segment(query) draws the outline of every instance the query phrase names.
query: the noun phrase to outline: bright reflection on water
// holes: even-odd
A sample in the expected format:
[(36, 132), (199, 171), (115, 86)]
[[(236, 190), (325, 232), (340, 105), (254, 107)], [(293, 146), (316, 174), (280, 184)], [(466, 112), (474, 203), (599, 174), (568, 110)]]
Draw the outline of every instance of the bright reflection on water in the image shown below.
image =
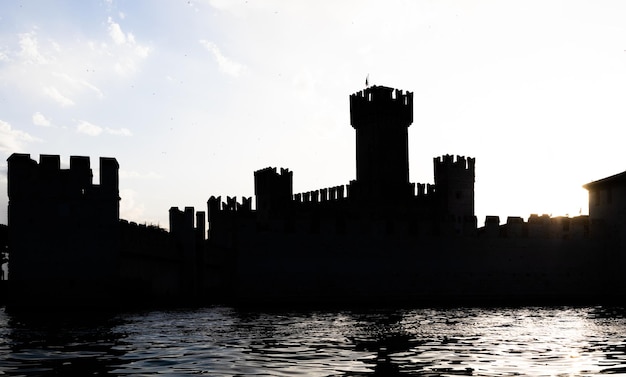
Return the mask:
[(407, 375), (430, 376), (466, 375), (480, 376), (543, 375), (574, 376), (626, 373), (626, 318), (622, 309), (596, 308), (530, 308), (496, 309), (472, 308), (359, 311), (269, 312), (245, 312), (227, 308), (216, 307), (202, 309), (122, 314), (96, 317), (86, 315), (48, 319), (10, 315), (0, 310), (0, 375), (152, 375), (157, 374), (229, 376), (269, 375), (274, 376), (400, 376)]

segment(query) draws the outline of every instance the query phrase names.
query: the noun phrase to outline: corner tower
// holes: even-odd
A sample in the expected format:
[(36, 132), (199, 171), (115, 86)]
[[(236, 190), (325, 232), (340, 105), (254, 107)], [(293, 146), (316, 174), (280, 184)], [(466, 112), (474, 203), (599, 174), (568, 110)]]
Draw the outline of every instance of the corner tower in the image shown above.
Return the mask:
[(351, 124), (356, 131), (356, 181), (351, 184), (351, 194), (361, 199), (382, 200), (403, 198), (412, 195), (412, 187), (409, 182), (408, 143), (408, 128), (413, 121), (413, 93), (382, 86), (372, 86), (350, 96), (350, 116)]

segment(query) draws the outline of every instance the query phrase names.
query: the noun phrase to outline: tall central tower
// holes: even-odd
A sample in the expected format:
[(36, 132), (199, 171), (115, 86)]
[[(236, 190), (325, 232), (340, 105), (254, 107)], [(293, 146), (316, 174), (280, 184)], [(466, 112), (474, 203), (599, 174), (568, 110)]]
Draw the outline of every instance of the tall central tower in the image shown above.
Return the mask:
[(350, 96), (350, 114), (351, 124), (356, 131), (356, 181), (351, 184), (351, 194), (360, 199), (372, 201), (391, 200), (405, 198), (412, 194), (412, 186), (409, 182), (408, 139), (408, 128), (413, 121), (413, 93), (394, 89), (382, 86), (372, 86)]

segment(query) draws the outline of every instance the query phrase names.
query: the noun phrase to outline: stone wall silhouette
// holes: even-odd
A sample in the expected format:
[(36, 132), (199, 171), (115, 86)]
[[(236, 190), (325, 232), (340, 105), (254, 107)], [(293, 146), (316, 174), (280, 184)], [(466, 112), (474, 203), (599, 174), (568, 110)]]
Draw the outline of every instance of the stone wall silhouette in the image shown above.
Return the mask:
[(542, 300), (591, 300), (595, 297), (603, 297), (622, 278), (621, 257), (615, 238), (605, 237), (600, 218), (593, 222), (586, 216), (571, 218), (532, 215), (528, 221), (512, 216), (502, 225), (498, 217), (488, 216), (480, 229), (474, 211), (474, 186), (477, 160), (470, 157), (447, 155), (434, 158), (434, 183), (409, 183), (408, 178), (408, 148), (406, 132), (413, 119), (412, 94), (385, 87), (371, 87), (350, 96), (351, 123), (357, 133), (356, 179), (346, 184), (292, 194), (294, 174), (287, 169), (267, 168), (255, 172), (256, 210), (212, 212), (219, 207), (219, 197), (209, 200), (210, 251), (217, 271), (228, 271), (228, 283), (222, 287), (225, 296), (236, 302), (383, 302), (396, 301), (427, 302), (466, 302)]
[[(38, 163), (27, 154), (13, 154), (8, 159), (10, 286), (9, 304), (16, 307), (44, 306), (83, 306), (114, 307), (118, 305), (177, 301), (198, 297), (204, 287), (203, 258), (205, 243), (205, 220), (203, 211), (198, 213), (199, 227), (173, 219), (170, 225), (175, 231), (169, 232), (154, 226), (139, 225), (119, 218), (119, 195), (118, 162), (113, 158), (99, 158), (100, 184), (94, 184), (89, 157), (71, 156), (69, 169), (61, 169), (59, 155), (41, 155)], [(185, 214), (194, 216), (194, 208), (186, 208)]]
[(95, 185), (88, 157), (71, 156), (69, 169), (61, 169), (59, 156), (42, 154), (38, 163), (27, 154), (15, 154), (8, 158), (10, 289), (12, 303), (19, 306), (52, 305), (114, 306), (118, 304), (220, 302), (244, 304), (380, 304), (399, 303), (418, 304), (537, 303), (574, 303), (626, 297), (626, 223), (626, 172), (584, 185), (590, 191), (590, 216), (558, 217), (531, 215), (527, 221), (510, 215), (503, 224), (498, 216), (486, 216), (484, 227), (478, 227), (474, 210), (476, 162), (472, 157), (446, 155), (433, 158), (433, 183), (410, 183), (408, 177), (408, 128), (413, 120), (413, 94), (378, 85), (350, 95), (350, 120), (356, 134), (356, 179), (344, 184), (293, 193), (294, 173), (286, 168), (267, 167), (254, 172), (254, 197), (209, 197), (206, 212), (170, 207), (170, 231), (119, 219), (119, 166), (114, 158), (100, 158), (100, 183)]

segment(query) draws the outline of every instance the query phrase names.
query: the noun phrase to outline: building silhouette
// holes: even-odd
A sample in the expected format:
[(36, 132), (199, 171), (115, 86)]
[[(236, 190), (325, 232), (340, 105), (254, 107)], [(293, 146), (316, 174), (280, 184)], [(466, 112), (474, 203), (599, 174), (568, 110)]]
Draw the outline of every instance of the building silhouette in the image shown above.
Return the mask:
[(626, 290), (626, 256), (624, 248), (626, 172), (584, 185), (590, 194), (589, 216), (557, 217), (531, 215), (528, 221), (511, 216), (502, 224), (497, 216), (487, 216), (483, 227), (478, 228), (474, 208), (475, 158), (449, 155), (434, 157), (434, 184), (409, 182), (408, 130), (413, 121), (413, 93), (382, 86), (371, 86), (350, 96), (350, 120), (356, 136), (356, 179), (346, 184), (299, 193), (293, 193), (294, 173), (286, 168), (268, 167), (254, 172), (254, 209), (252, 197), (209, 197), (206, 215), (191, 208), (170, 208), (170, 231), (119, 220), (118, 165), (114, 158), (100, 158), (100, 184), (94, 185), (88, 157), (70, 157), (70, 169), (61, 169), (58, 156), (42, 155), (38, 164), (26, 154), (13, 154), (9, 159), (9, 200), (10, 300), (15, 306), (62, 303), (111, 306), (117, 303), (163, 303), (216, 302), (263, 305), (294, 304), (380, 304), (575, 303), (622, 299)]
[(22, 307), (39, 306), (87, 306), (112, 307), (151, 302), (167, 303), (194, 299), (197, 294), (194, 269), (201, 261), (204, 245), (204, 212), (198, 212), (199, 226), (195, 229), (193, 208), (186, 208), (183, 213), (176, 208), (170, 210), (170, 233), (160, 228), (130, 223), (119, 218), (119, 166), (115, 158), (99, 158), (99, 184), (94, 184), (89, 157), (71, 156), (69, 169), (61, 169), (59, 155), (41, 155), (38, 163), (27, 154), (13, 154), (8, 158), (9, 230), (9, 304)]

